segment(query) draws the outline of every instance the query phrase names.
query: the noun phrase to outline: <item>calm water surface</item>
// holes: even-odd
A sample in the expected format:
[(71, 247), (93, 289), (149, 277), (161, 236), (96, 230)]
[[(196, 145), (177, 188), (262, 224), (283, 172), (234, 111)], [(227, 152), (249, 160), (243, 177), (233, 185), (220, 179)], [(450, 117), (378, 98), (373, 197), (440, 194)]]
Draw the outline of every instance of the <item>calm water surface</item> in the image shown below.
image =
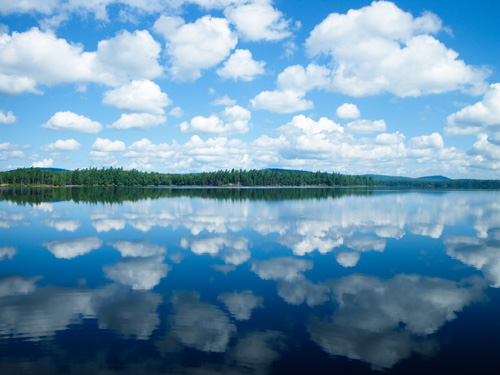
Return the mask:
[(314, 189), (103, 189), (0, 189), (0, 374), (325, 374), (412, 373), (419, 374), (500, 373), (500, 191), (379, 191)]

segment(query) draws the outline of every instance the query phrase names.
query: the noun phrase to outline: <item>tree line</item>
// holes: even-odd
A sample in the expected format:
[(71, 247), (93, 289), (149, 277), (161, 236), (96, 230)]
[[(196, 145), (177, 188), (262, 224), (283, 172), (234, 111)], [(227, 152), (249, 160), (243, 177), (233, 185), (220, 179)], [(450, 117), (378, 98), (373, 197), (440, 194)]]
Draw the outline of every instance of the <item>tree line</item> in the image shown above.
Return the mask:
[(389, 179), (385, 180), (375, 180), (375, 187), (405, 188), (426, 189), (500, 189), (500, 180), (482, 180), (468, 179), (446, 180), (430, 180), (412, 179), (394, 180)]
[(228, 170), (213, 172), (182, 174), (174, 174), (151, 172), (142, 172), (135, 170), (126, 170), (111, 167), (101, 169), (93, 168), (56, 172), (39, 168), (21, 168), (6, 172), (0, 172), (0, 184), (19, 186), (210, 186), (214, 187), (231, 186), (361, 186), (374, 186), (373, 177), (345, 175), (334, 173), (278, 170)]

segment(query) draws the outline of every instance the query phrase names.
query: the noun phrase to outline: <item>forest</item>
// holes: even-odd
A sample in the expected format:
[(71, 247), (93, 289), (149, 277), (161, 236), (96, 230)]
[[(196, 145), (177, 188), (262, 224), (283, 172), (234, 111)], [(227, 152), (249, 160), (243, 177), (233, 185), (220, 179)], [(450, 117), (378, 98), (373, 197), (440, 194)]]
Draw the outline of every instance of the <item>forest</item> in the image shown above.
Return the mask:
[(151, 172), (142, 172), (135, 170), (125, 170), (111, 167), (99, 169), (95, 168), (57, 171), (47, 170), (39, 168), (21, 168), (6, 172), (0, 172), (0, 184), (14, 186), (205, 186), (209, 187), (240, 186), (244, 187), (257, 186), (374, 186), (374, 181), (372, 177), (344, 175), (335, 173), (279, 170), (238, 170), (183, 174), (174, 174)]

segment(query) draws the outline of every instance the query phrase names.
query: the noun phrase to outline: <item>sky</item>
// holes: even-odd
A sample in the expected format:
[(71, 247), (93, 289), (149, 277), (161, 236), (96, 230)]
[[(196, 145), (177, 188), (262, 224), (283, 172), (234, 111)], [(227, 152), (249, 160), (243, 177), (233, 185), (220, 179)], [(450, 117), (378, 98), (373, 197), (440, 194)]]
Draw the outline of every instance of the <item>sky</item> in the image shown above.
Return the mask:
[(0, 171), (23, 167), (49, 167), (71, 169), (114, 167), (170, 173), (179, 173), (239, 169), (281, 168), (354, 174), (380, 174), (416, 177), (440, 174), (453, 178), (500, 179), (500, 37), (500, 2), (496, 0), (467, 1), (463, 0), (381, 1), (341, 0), (137, 0), (0, 0)]

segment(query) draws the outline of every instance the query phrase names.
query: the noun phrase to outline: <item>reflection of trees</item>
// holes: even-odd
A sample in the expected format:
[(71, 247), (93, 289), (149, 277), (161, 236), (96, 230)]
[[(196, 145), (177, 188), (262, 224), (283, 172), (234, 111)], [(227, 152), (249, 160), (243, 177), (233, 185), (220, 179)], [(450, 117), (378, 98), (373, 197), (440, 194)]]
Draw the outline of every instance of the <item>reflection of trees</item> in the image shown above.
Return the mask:
[(345, 196), (371, 195), (374, 191), (369, 188), (344, 188), (340, 189), (330, 188), (202, 188), (153, 188), (101, 187), (78, 187), (56, 188), (0, 188), (0, 201), (9, 201), (21, 204), (37, 204), (43, 202), (68, 201), (96, 203), (117, 203), (125, 201), (137, 201), (147, 199), (186, 197), (194, 197), (210, 199), (247, 200), (277, 200), (300, 199), (318, 199), (337, 198)]

